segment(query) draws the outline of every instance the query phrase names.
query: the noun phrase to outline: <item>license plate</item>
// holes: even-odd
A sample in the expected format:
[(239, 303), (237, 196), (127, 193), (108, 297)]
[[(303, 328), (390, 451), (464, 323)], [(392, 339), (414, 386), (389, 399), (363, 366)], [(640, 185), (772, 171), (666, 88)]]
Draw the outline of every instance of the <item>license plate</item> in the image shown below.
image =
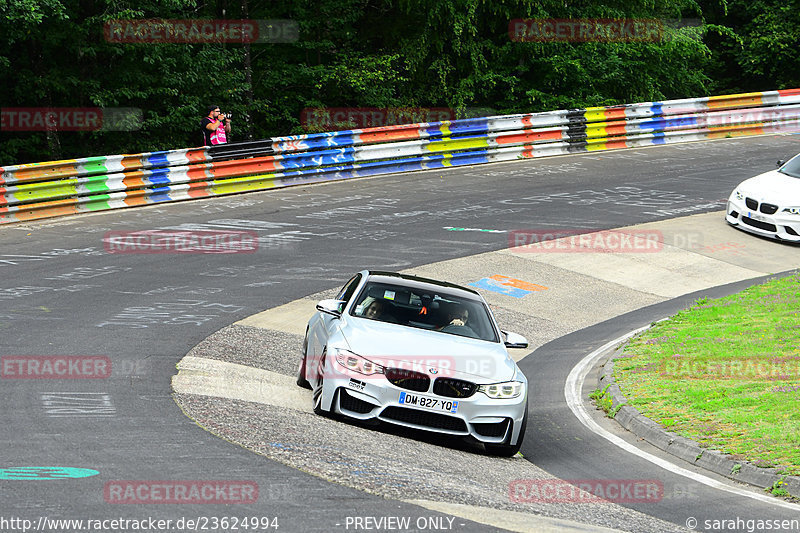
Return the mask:
[(406, 405), (434, 411), (443, 412), (456, 413), (458, 408), (459, 401), (438, 399), (430, 397), (400, 392), (399, 403), (402, 405)]
[(748, 213), (748, 217), (754, 220), (760, 221), (763, 222), (767, 222), (767, 218), (764, 216), (757, 213), (749, 212)]

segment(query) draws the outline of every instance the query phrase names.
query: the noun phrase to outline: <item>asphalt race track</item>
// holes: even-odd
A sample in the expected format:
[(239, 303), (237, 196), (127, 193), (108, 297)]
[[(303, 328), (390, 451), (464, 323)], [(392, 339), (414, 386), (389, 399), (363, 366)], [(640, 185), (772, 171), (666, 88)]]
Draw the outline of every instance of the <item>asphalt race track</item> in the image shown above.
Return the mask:
[[(278, 531), (338, 531), (371, 529), (355, 517), (410, 517), (413, 530), (489, 531), (486, 525), (343, 486), (265, 458), (205, 432), (184, 415), (171, 396), (170, 382), (176, 363), (207, 336), (247, 316), (341, 285), (356, 271), (366, 268), (396, 270), (508, 247), (508, 235), (476, 230), (548, 228), (605, 229), (723, 209), (726, 197), (737, 183), (800, 151), (800, 136), (777, 136), (687, 144), (395, 175), (0, 227), (0, 356), (102, 356), (111, 360), (111, 375), (104, 379), (14, 379), (3, 373), (0, 445), (0, 518), (47, 519), (190, 519), (209, 524), (204, 517), (277, 518)], [(532, 383), (531, 418), (522, 452), (535, 466), (563, 479), (664, 479), (665, 488), (680, 487), (692, 497), (667, 499), (658, 505), (629, 506), (637, 512), (682, 526), (688, 517), (798, 518), (800, 512), (774, 507), (674, 477), (625, 454), (584, 429), (566, 407), (562, 390), (569, 371), (587, 352), (647, 321), (662, 318), (693, 300), (689, 297), (645, 308), (561, 338), (537, 349), (520, 363)], [(108, 231), (137, 231), (154, 229), (238, 229), (258, 232), (259, 250), (251, 254), (109, 254), (102, 241)], [(108, 485), (134, 480), (247, 480), (259, 486), (255, 503), (117, 503)], [(98, 475), (72, 479), (6, 479), (2, 469), (22, 467), (70, 467), (96, 470)], [(50, 527), (44, 531), (70, 531), (78, 528)]]

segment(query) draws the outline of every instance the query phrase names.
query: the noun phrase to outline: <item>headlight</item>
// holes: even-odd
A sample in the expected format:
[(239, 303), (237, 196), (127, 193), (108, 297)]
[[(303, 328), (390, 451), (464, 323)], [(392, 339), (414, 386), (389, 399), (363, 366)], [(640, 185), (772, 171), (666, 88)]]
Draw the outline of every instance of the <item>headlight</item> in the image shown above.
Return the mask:
[(479, 386), (478, 391), (484, 393), (489, 397), (495, 399), (509, 399), (518, 397), (522, 392), (524, 387), (524, 383), (517, 381), (506, 382)]
[(348, 350), (342, 349), (335, 349), (335, 360), (345, 369), (365, 375), (384, 374), (384, 367), (369, 360)]
[(734, 191), (735, 198), (738, 200), (744, 200), (744, 196), (738, 189)]
[(786, 213), (794, 215), (800, 215), (800, 207), (787, 207), (782, 210), (783, 213)]

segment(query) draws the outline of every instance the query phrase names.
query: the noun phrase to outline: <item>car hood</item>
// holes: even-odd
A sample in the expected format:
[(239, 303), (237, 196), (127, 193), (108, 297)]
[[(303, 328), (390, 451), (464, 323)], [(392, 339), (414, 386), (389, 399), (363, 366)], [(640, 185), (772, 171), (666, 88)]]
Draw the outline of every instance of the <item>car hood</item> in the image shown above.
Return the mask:
[(425, 373), (434, 373), (439, 377), (457, 377), (481, 384), (508, 381), (514, 377), (516, 366), (502, 343), (495, 343), (443, 333), (348, 316), (340, 324), (340, 330), (349, 350), (384, 366), (412, 369)]
[(736, 188), (747, 196), (755, 199), (760, 202), (764, 201), (782, 206), (800, 206), (800, 179), (792, 177), (774, 170), (759, 175), (744, 181)]

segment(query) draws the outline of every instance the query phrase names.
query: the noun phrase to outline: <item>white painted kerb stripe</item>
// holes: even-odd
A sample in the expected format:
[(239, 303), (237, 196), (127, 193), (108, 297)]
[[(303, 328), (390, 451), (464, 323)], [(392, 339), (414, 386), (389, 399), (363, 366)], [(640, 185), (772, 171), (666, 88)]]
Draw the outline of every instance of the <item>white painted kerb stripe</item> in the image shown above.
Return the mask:
[(605, 351), (616, 345), (645, 330), (647, 326), (633, 331), (611, 341), (589, 354), (574, 367), (567, 378), (564, 391), (567, 404), (573, 413), (583, 425), (596, 434), (622, 449), (656, 465), (670, 472), (690, 479), (716, 489), (757, 500), (761, 502), (797, 511), (798, 506), (778, 499), (774, 497), (749, 491), (689, 470), (669, 461), (656, 456), (642, 450), (605, 430), (593, 420), (585, 408), (581, 399), (581, 392), (587, 374)]

